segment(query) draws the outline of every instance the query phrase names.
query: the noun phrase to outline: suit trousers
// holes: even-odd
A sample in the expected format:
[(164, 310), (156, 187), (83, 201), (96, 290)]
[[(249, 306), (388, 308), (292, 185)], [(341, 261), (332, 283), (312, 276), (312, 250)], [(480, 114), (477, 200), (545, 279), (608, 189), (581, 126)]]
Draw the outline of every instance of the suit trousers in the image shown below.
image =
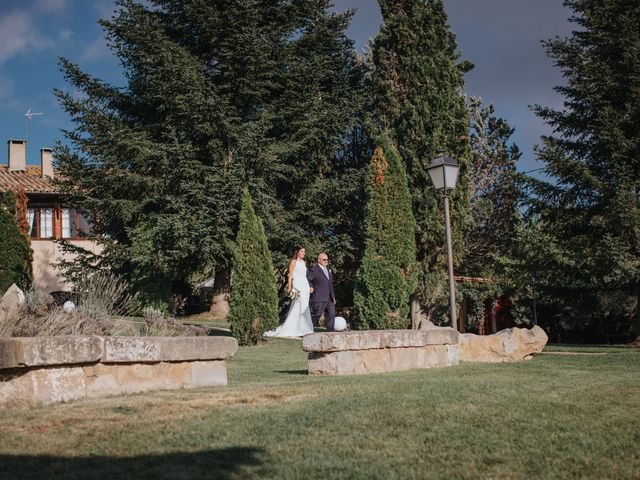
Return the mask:
[(334, 330), (334, 324), (336, 313), (335, 304), (332, 300), (317, 302), (319, 301), (311, 301), (311, 307), (312, 319), (314, 326), (318, 326), (319, 321), (321, 316), (324, 314), (326, 328), (330, 330)]

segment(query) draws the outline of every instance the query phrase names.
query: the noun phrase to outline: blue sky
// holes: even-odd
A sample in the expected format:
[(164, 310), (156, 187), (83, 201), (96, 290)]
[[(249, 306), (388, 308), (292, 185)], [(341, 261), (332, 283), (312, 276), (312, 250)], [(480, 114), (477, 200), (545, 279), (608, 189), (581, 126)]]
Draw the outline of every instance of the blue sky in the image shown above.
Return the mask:
[[(57, 59), (62, 56), (80, 64), (83, 70), (111, 83), (122, 84), (120, 66), (106, 46), (97, 18), (109, 17), (113, 9), (113, 0), (0, 0), (0, 163), (6, 163), (6, 140), (21, 139), (28, 135), (28, 163), (39, 163), (39, 148), (52, 146), (55, 140), (63, 138), (60, 129), (71, 127), (69, 119), (60, 109), (53, 95), (53, 88), (67, 89), (57, 65)], [(545, 55), (539, 41), (559, 35), (567, 36), (572, 29), (567, 19), (570, 13), (559, 0), (445, 0), (450, 26), (456, 35), (461, 56), (475, 63), (476, 68), (466, 75), (466, 93), (477, 96), (495, 105), (497, 114), (505, 118), (517, 130), (513, 138), (523, 152), (519, 170), (530, 170), (540, 167), (533, 153), (533, 147), (549, 129), (529, 111), (528, 105), (539, 104), (560, 107), (563, 100), (552, 89), (562, 82), (560, 72)], [(337, 9), (358, 8), (349, 32), (359, 50), (377, 33), (381, 20), (376, 0), (334, 0)], [(25, 122), (25, 113), (28, 109), (41, 114)]]

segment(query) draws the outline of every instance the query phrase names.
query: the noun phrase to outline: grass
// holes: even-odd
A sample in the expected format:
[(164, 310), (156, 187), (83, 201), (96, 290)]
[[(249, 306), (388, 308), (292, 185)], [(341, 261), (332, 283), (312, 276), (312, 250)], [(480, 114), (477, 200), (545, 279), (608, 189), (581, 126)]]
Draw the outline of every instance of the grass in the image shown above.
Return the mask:
[[(305, 374), (306, 358), (298, 341), (275, 339), (260, 347), (242, 348), (229, 363), (229, 387), (154, 393), (99, 400), (88, 400), (33, 409), (7, 409), (0, 411), (0, 479), (37, 478), (321, 478), (640, 478), (640, 349), (588, 347), (587, 352), (606, 355), (538, 355), (531, 361), (514, 364), (465, 364), (453, 368), (345, 377), (310, 377)], [(563, 346), (548, 349), (570, 353), (585, 349)]]

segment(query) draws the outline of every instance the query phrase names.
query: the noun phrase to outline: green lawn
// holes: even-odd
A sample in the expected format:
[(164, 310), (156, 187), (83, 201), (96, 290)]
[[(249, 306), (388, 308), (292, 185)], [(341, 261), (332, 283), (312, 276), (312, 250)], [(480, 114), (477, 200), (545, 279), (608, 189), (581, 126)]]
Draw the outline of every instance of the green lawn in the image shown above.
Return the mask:
[[(640, 478), (640, 349), (555, 347), (547, 350), (561, 354), (537, 355), (533, 360), (515, 364), (467, 364), (452, 368), (360, 376), (315, 378), (305, 375), (306, 357), (296, 340), (273, 340), (263, 347), (242, 348), (229, 364), (229, 386), (77, 402), (35, 409), (6, 409), (0, 412), (0, 479), (31, 478), (323, 478)], [(577, 351), (606, 355), (569, 355)]]

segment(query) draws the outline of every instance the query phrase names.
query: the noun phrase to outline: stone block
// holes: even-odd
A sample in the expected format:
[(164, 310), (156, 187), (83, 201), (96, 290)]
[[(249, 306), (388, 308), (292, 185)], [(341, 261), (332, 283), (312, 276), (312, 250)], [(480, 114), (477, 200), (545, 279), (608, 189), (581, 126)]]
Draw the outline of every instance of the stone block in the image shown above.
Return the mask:
[(223, 360), (232, 356), (237, 352), (238, 347), (238, 343), (235, 338), (229, 337), (199, 336), (201, 337), (158, 337), (157, 340), (160, 345), (160, 355), (161, 361), (211, 360)]
[(160, 344), (155, 337), (104, 337), (104, 350), (102, 358), (102, 363), (123, 363), (146, 362), (160, 362)]
[(211, 361), (197, 361), (191, 362), (191, 382), (189, 386), (196, 387), (204, 386), (227, 385), (227, 374), (225, 360), (213, 360)]
[(232, 356), (237, 351), (238, 345), (236, 338), (226, 337), (105, 337), (104, 355), (102, 359), (104, 363), (158, 362), (179, 362), (191, 360), (221, 360)]
[(147, 363), (135, 364), (97, 364), (91, 376), (87, 376), (86, 389), (86, 396), (89, 398), (125, 394), (137, 393), (156, 390), (178, 389), (190, 384), (191, 380), (191, 370), (189, 362), (171, 363), (160, 362), (151, 364)]
[(539, 326), (535, 326), (531, 329), (519, 328), (506, 329), (491, 335), (483, 336), (471, 334), (461, 334), (459, 345), (459, 360), (465, 362), (506, 362), (519, 361), (534, 353), (541, 352), (548, 340), (546, 333)]
[(58, 337), (22, 337), (0, 338), (0, 369), (9, 369), (19, 367), (27, 367), (61, 365), (81, 364), (98, 362), (102, 356), (103, 346), (103, 341), (102, 337), (76, 336), (60, 336)]
[(85, 379), (83, 369), (79, 366), (73, 366), (69, 367), (50, 367), (39, 369), (29, 371), (27, 375), (30, 376), (32, 387), (32, 404), (47, 404), (80, 399), (85, 397)]
[(0, 405), (24, 405), (29, 406), (42, 405), (85, 398), (85, 379), (82, 367), (73, 366), (67, 367), (53, 367), (7, 371), (0, 375)]
[(393, 348), (330, 352), (313, 352), (309, 354), (308, 365), (310, 375), (340, 375), (355, 374), (378, 373), (424, 368), (437, 368), (458, 365), (458, 350), (457, 345), (428, 345), (421, 347)]
[(317, 333), (304, 336), (302, 346), (304, 351), (313, 352), (329, 352), (395, 348), (420, 347), (428, 345), (457, 344), (459, 335), (457, 331), (449, 327), (436, 327), (425, 330), (379, 330)]
[(12, 284), (0, 299), (0, 322), (1, 322), (8, 318), (18, 315), (25, 302), (25, 296), (23, 292), (16, 284)]
[(31, 378), (28, 371), (24, 370), (22, 371), (8, 371), (0, 372), (0, 405), (32, 405), (32, 390)]

